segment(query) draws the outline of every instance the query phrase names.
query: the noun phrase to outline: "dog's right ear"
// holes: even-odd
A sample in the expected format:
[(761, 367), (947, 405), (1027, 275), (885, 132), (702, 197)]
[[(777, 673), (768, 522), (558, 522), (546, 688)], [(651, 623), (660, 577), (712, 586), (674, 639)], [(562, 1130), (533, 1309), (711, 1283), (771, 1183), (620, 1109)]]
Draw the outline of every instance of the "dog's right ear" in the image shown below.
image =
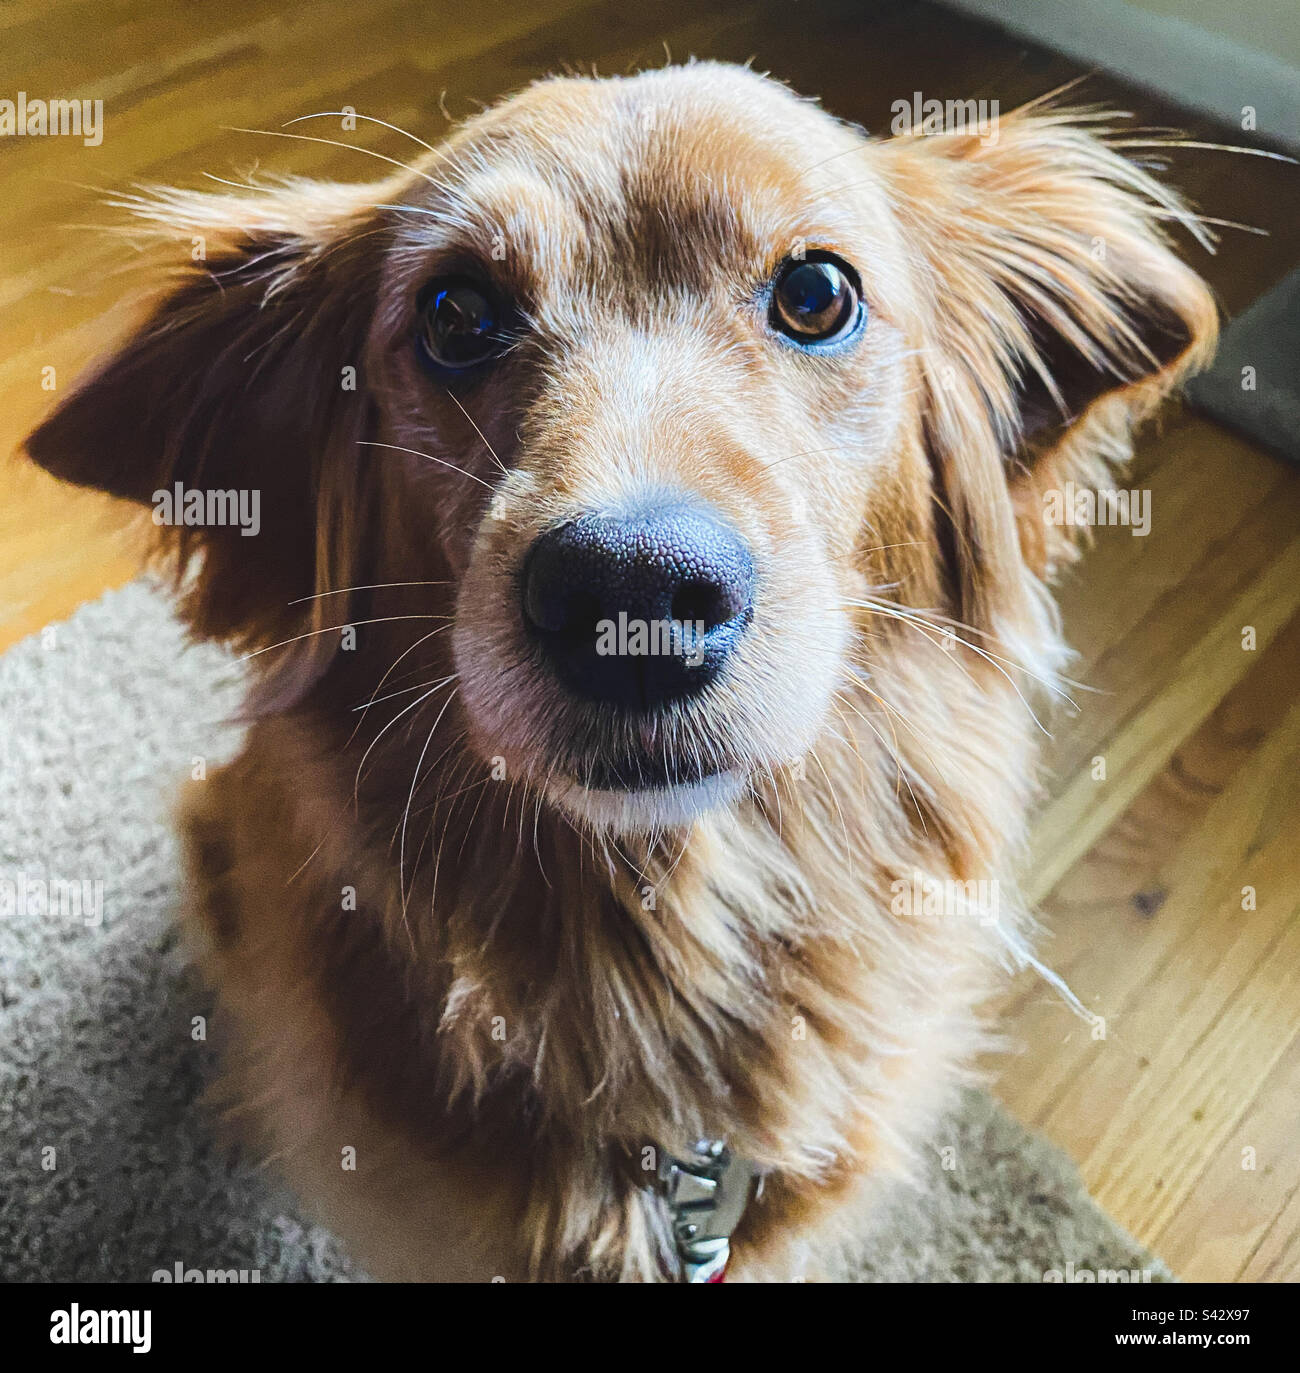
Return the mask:
[[(387, 188), (294, 182), (244, 196), (165, 192), (135, 205), (155, 238), (179, 243), (190, 261), (131, 338), (84, 378), (25, 441), (30, 458), (60, 478), (155, 507), (154, 521), (177, 556), (179, 572), (195, 565), (184, 608), (195, 631), (246, 647), (275, 641), (302, 628), (302, 612), (288, 603), (338, 584), (355, 558), (356, 513), (346, 520), (344, 506), (357, 495), (361, 441), (369, 421), (363, 357), (382, 252), (370, 230), (383, 223), (375, 206), (392, 193)], [(243, 527), (228, 521), (235, 509), (245, 515)]]

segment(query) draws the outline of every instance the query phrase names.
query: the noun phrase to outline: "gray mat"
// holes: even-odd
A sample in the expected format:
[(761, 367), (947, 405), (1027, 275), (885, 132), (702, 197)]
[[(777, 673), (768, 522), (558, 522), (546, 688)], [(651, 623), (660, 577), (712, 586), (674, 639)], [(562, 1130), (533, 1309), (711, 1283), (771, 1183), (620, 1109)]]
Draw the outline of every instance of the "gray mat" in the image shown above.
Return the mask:
[(1225, 329), (1213, 368), (1189, 382), (1186, 395), (1195, 407), (1280, 457), (1300, 464), (1300, 269), (1296, 270), (1257, 300)]
[[(156, 1271), (258, 1275), (261, 1282), (360, 1278), (328, 1233), (303, 1221), (272, 1178), (221, 1146), (197, 1098), (212, 1065), (207, 1046), (192, 1037), (193, 1017), (207, 1015), (210, 1004), (173, 932), (179, 857), (166, 815), (177, 783), (201, 757), (210, 768), (233, 748), (238, 735), (223, 723), (240, 701), (239, 675), (225, 655), (210, 647), (187, 647), (163, 594), (141, 581), (85, 606), (68, 622), (23, 642), (0, 659), (0, 1023), (0, 1278), (11, 1279), (148, 1281)], [(922, 1190), (899, 1193), (864, 1244), (863, 1280), (1040, 1281), (1046, 1271), (1148, 1270), (1157, 1282), (1168, 1273), (1092, 1204), (1065, 1156), (1018, 1126), (986, 1096), (972, 1091), (942, 1135), (957, 1166), (945, 1170), (936, 1154)], [(64, 881), (65, 909), (43, 910), (37, 884)]]

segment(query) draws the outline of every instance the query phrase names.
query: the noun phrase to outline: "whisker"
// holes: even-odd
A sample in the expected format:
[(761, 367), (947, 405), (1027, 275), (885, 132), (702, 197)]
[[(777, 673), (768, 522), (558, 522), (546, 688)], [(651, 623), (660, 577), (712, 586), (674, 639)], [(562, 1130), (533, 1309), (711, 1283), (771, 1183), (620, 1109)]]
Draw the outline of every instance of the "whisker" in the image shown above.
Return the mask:
[(296, 599), (286, 604), (290, 606), (296, 605), (334, 595), (357, 591), (415, 586), (435, 586), (450, 585), (445, 581), (408, 581), (377, 584), (368, 584), (339, 588)]
[(845, 451), (845, 445), (834, 445), (825, 447), (803, 450), (763, 464), (765, 470), (770, 470), (776, 466), (788, 461), (805, 456), (810, 456), (830, 452), (840, 452)]
[(457, 857), (458, 861), (464, 856), (465, 848), (475, 823), (484, 798), (487, 793), (486, 783), (496, 780), (489, 773), (477, 783), (467, 785), (483, 787), (475, 803), (474, 809), (469, 818), (464, 828)]
[(431, 152), (440, 153), (440, 150), (407, 130), (376, 117), (356, 113), (352, 111), (326, 111), (296, 117), (285, 122), (281, 127), (286, 128), (296, 123), (318, 118), (335, 117), (347, 117), (363, 120), (401, 134)]
[[(372, 702), (401, 661), (421, 645), (445, 629), (445, 625), (422, 636), (400, 653), (383, 675), (372, 693)], [(365, 720), (365, 715), (363, 712), (344, 747), (350, 747)], [(423, 664), (415, 667), (403, 675), (408, 675), (425, 670)]]
[(375, 441), (359, 440), (359, 446), (371, 446), (403, 452), (437, 463), (454, 471), (478, 483), (491, 493), (494, 489), (491, 484), (462, 468), (441, 458), (404, 446)]
[(395, 203), (377, 203), (372, 208), (422, 215), (442, 221), (446, 219), (446, 214), (431, 210), (426, 207)]
[[(878, 611), (886, 616), (915, 624), (918, 628), (944, 634), (951, 632), (948, 627), (965, 629), (998, 642), (997, 636), (980, 631), (964, 623), (930, 612), (911, 611), (894, 603), (869, 598), (865, 601), (849, 600), (847, 604)], [(1078, 711), (1078, 704), (1052, 679), (1041, 676), (1015, 660), (981, 648), (958, 634), (951, 633), (951, 637), (995, 665), (1004, 663), (1034, 680)], [(922, 617), (927, 615), (939, 623), (933, 623)], [(1070, 682), (1082, 688), (1082, 684)]]
[(1202, 215), (1194, 212), (1156, 211), (1153, 216), (1160, 219), (1170, 219), (1182, 222), (1194, 219), (1197, 223), (1234, 229), (1263, 237), (1270, 237), (1270, 232), (1264, 228), (1224, 218)]
[[(895, 762), (898, 778), (895, 789), (896, 799), (901, 795), (901, 785), (904, 781), (901, 755), (898, 747), (899, 743), (896, 729), (891, 719), (889, 723), (894, 742), (889, 750)], [(866, 716), (852, 701), (846, 699), (842, 702), (875, 732)], [(868, 687), (863, 679), (857, 678), (859, 685), (884, 707), (884, 702), (875, 692)], [(884, 742), (884, 738), (877, 733), (877, 738)]]
[[(1051, 734), (1042, 723), (1014, 680), (994, 655), (954, 633), (954, 637), (967, 648), (989, 662), (1010, 684), (1039, 730), (1050, 739)], [(947, 631), (901, 612), (901, 607), (888, 607), (884, 602), (865, 607), (885, 616), (919, 629), (934, 647), (943, 652), (942, 643), (930, 637), (929, 630), (939, 635)], [(1009, 659), (1003, 661), (1052, 690), (1060, 692), (1056, 685)]]
[[(482, 778), (476, 783), (459, 784), (461, 777), (473, 772), (472, 755), (463, 754), (455, 772), (457, 790), (449, 797), (450, 807), (443, 821), (434, 860), (430, 889), (430, 908), (434, 909), (442, 859), (447, 839), (451, 832), (451, 825), (459, 799), (476, 788), (484, 787), (489, 778)], [(435, 800), (430, 820), (430, 833), (432, 833), (434, 817), (443, 800), (446, 789), (445, 785)], [(452, 741), (443, 755), (464, 741), (466, 735), (464, 731)], [(478, 808), (477, 802), (474, 810), (476, 816)], [(479, 803), (483, 799), (480, 792)]]
[(441, 680), (440, 682), (414, 701), (409, 703), (380, 729), (365, 750), (358, 766), (354, 781), (354, 805), (359, 807), (359, 788), (363, 769), (370, 754), (384, 736), (397, 722), (454, 679), (456, 674)]
[[(962, 630), (995, 643), (1002, 643), (997, 634), (982, 630), (966, 622), (949, 617), (933, 610), (923, 610), (912, 608), (910, 612), (934, 622), (932, 628), (947, 627)], [(1097, 694), (1100, 689), (1057, 672), (1053, 679), (1036, 678), (1048, 689), (1061, 697), (1077, 710), (1078, 706), (1069, 696), (1060, 691), (1057, 683), (1063, 683), (1077, 690)], [(1030, 670), (1009, 657), (1000, 660), (1031, 676), (1035, 676)], [(977, 647), (954, 634), (953, 637), (973, 649)], [(847, 601), (847, 605), (862, 605), (866, 608), (872, 607), (856, 601)], [(896, 603), (883, 602), (899, 610), (904, 609)], [(894, 590), (896, 586), (880, 586), (879, 590)]]
[(474, 429), (476, 433), (485, 445), (503, 475), (509, 476), (509, 471), (502, 462), (491, 444), (468, 411), (458, 398), (448, 389), (444, 388), (447, 395), (454, 403)]
[(433, 619), (450, 620), (451, 616), (430, 614), (408, 614), (355, 621), (342, 625), (332, 626), (310, 631), (262, 648), (241, 656), (238, 661), (246, 661), (263, 653), (298, 642), (305, 639), (327, 633), (339, 632), (346, 628), (413, 619)]
[(371, 699), (351, 708), (353, 713), (367, 710), (373, 706), (395, 698), (399, 696), (431, 686), (434, 683), (430, 680), (425, 682), (396, 690), (383, 696)]
[(863, 550), (863, 557), (875, 553), (905, 547), (914, 547), (927, 546), (927, 540), (912, 540), (883, 545), (879, 545)]
[(907, 776), (896, 748), (891, 747), (889, 743), (864, 714), (856, 710), (852, 703), (848, 703), (858, 716), (876, 736), (894, 758), (899, 777), (907, 789), (912, 800), (913, 805), (926, 837), (929, 837), (924, 814), (920, 806), (910, 781)]
[(401, 893), (403, 917), (405, 922), (409, 895), (405, 886), (404, 870), (407, 824), (418, 778), (429, 746), (440, 722), (454, 699), (457, 691), (453, 690), (440, 710), (427, 736), (416, 764), (402, 820), (399, 853), (399, 889)]
[[(257, 192), (264, 189), (252, 181), (240, 182), (221, 177), (209, 172), (202, 172), (202, 177), (215, 183), (230, 187), (237, 190)], [(108, 202), (120, 208), (132, 208), (127, 202), (122, 201)]]
[(327, 828), (326, 832), (313, 850), (303, 862), (286, 881), (285, 886), (292, 884), (318, 854), (328, 838), (331, 831)]
[(407, 172), (418, 176), (440, 189), (446, 189), (446, 185), (418, 168), (361, 145), (307, 135), (268, 130), (263, 130), (239, 126), (220, 126), (226, 131), (304, 141), (361, 152)]
[[(921, 734), (909, 716), (900, 708), (890, 703), (869, 686), (867, 680), (863, 677), (850, 665), (848, 671), (853, 680), (875, 700), (890, 716), (896, 716), (921, 748), (935, 772), (936, 777), (943, 777), (943, 771), (928, 746), (932, 741)], [(895, 741), (897, 744), (897, 736), (895, 731)]]
[(837, 812), (844, 840), (843, 856), (847, 858), (850, 880), (854, 878), (853, 846), (851, 842), (844, 814), (837, 791), (825, 767), (815, 749), (810, 748), (809, 753), (820, 769)]

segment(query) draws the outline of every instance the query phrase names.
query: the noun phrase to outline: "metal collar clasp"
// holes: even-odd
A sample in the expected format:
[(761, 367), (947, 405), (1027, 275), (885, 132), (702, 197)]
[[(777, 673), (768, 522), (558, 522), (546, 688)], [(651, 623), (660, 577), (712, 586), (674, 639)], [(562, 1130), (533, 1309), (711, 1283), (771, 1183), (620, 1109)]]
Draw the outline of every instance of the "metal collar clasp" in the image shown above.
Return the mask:
[(721, 1140), (699, 1140), (682, 1156), (672, 1156), (661, 1150), (656, 1179), (669, 1211), (673, 1236), (682, 1267), (684, 1282), (692, 1283), (722, 1282), (730, 1255), (730, 1240), (750, 1200), (756, 1169), (747, 1161), (733, 1156)]

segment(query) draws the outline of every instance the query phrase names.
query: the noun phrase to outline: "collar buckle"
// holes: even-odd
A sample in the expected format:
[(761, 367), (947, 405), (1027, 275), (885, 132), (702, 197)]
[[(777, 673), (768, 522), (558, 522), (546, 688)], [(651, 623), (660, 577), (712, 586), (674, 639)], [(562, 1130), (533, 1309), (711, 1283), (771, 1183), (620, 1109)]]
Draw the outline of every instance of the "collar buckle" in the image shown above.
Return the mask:
[(699, 1140), (682, 1156), (672, 1156), (661, 1150), (656, 1180), (668, 1207), (674, 1240), (683, 1271), (683, 1281), (690, 1283), (722, 1282), (730, 1255), (730, 1240), (748, 1204), (756, 1169), (747, 1161), (733, 1156), (722, 1140)]

